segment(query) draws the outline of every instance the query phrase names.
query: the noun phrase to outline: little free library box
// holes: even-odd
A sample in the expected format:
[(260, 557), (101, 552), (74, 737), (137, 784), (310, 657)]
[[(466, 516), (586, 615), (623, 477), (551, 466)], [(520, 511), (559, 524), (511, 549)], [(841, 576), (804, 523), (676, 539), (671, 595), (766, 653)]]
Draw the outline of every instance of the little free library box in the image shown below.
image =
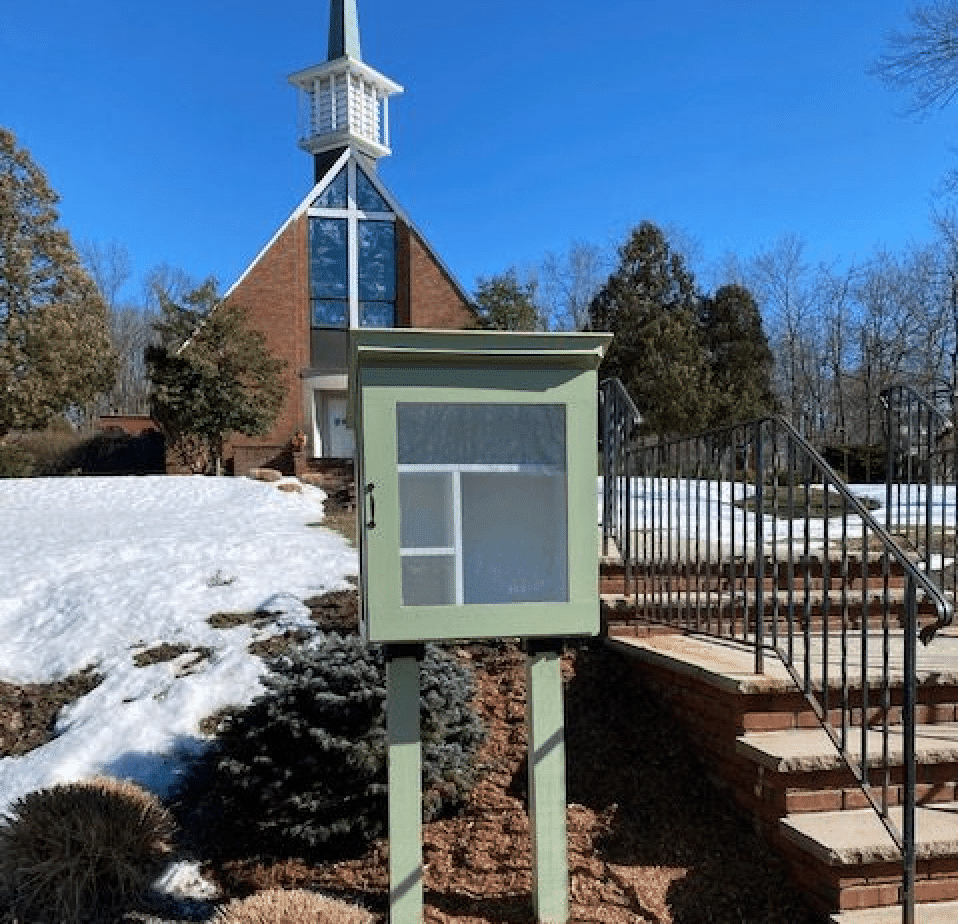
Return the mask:
[(598, 632), (597, 427), (597, 367), (612, 336), (601, 333), (533, 333), (380, 329), (355, 331), (350, 342), (350, 418), (356, 433), (363, 637), (370, 642), (402, 645), (424, 641), (498, 637), (551, 638), (593, 635)]

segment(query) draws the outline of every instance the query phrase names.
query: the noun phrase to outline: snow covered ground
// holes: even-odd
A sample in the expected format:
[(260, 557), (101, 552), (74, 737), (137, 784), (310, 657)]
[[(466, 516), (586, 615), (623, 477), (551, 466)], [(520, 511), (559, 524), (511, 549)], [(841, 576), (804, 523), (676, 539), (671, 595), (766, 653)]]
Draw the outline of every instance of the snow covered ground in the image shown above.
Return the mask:
[[(755, 516), (744, 508), (742, 502), (754, 494), (754, 486), (745, 484), (681, 478), (661, 479), (636, 477), (630, 480), (631, 527), (634, 533), (668, 532), (676, 542), (689, 536), (701, 539), (708, 533), (714, 543), (721, 535), (726, 551), (731, 549), (730, 536), (739, 552), (751, 551), (754, 543)], [(913, 528), (924, 523), (928, 511), (923, 488), (897, 489), (893, 497), (893, 520)], [(958, 519), (958, 503), (955, 486), (933, 488), (931, 499), (931, 522), (937, 527), (954, 528)], [(767, 516), (762, 519), (765, 544), (790, 538), (797, 540), (804, 536), (804, 522), (783, 516)], [(884, 484), (852, 484), (847, 487), (855, 497), (878, 504), (870, 515), (882, 526), (886, 521), (886, 489)], [(808, 525), (813, 550), (822, 547), (827, 532), (824, 518), (813, 518)], [(861, 522), (850, 515), (847, 525), (848, 536), (861, 536)], [(840, 497), (833, 491), (832, 500), (835, 522), (839, 522), (841, 511)], [(624, 488), (620, 488), (621, 494), (617, 500), (618, 508), (624, 518), (626, 504)], [(602, 499), (600, 478), (598, 505), (601, 520)], [(832, 539), (836, 535), (832, 526)]]
[[(349, 586), (346, 577), (358, 573), (357, 552), (339, 536), (321, 528), (323, 492), (303, 484), (301, 493), (285, 493), (274, 485), (242, 478), (160, 477), (76, 478), (0, 480), (0, 680), (21, 683), (56, 680), (91, 665), (105, 678), (97, 688), (62, 712), (53, 741), (23, 756), (0, 759), (0, 810), (29, 790), (103, 773), (135, 780), (161, 795), (170, 788), (182, 757), (204, 746), (197, 723), (225, 705), (247, 703), (261, 690), (262, 661), (246, 651), (251, 640), (310, 622), (304, 598)], [(165, 642), (212, 649), (212, 655), (189, 667), (196, 654), (136, 668), (135, 654)], [(213, 613), (264, 610), (279, 614), (268, 628), (215, 629), (206, 621)]]
[[(303, 485), (301, 493), (285, 493), (273, 485), (243, 478), (157, 477), (0, 480), (0, 680), (20, 683), (54, 680), (91, 665), (105, 678), (99, 686), (62, 713), (52, 742), (23, 756), (0, 759), (0, 812), (18, 796), (40, 787), (106, 773), (138, 781), (161, 795), (170, 789), (182, 757), (204, 746), (197, 723), (226, 705), (248, 703), (261, 689), (262, 661), (246, 651), (251, 640), (310, 622), (304, 598), (349, 586), (346, 577), (358, 573), (357, 552), (339, 536), (316, 526), (322, 519), (322, 491)], [(727, 530), (734, 518), (742, 536), (743, 511), (709, 483), (674, 481), (672, 523), (680, 535), (697, 513)], [(638, 478), (632, 485), (633, 529), (641, 529), (645, 518), (660, 526), (665, 518), (661, 497), (647, 497), (650, 486)], [(279, 614), (268, 628), (215, 629), (206, 621), (212, 613), (264, 610)], [(211, 655), (190, 666), (196, 655), (189, 652), (172, 661), (135, 667), (134, 655), (162, 643), (210, 648)], [(883, 486), (853, 486), (854, 493), (884, 502)]]

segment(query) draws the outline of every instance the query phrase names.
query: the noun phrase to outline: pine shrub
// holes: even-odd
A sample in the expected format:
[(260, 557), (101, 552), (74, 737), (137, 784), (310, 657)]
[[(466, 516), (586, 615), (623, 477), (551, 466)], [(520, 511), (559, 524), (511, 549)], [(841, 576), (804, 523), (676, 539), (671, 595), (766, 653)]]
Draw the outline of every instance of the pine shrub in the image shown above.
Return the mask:
[[(367, 647), (356, 635), (319, 635), (318, 642), (275, 660), (263, 682), (269, 690), (244, 710), (228, 717), (213, 747), (195, 764), (176, 796), (180, 809), (192, 817), (205, 816), (198, 825), (232, 846), (250, 845), (280, 855), (335, 859), (358, 854), (385, 831), (387, 816), (387, 744), (385, 724), (386, 689), (385, 666), (381, 649)], [(470, 669), (436, 646), (427, 646), (420, 673), (423, 752), (424, 814), (427, 821), (459, 805), (476, 780), (475, 756), (483, 737), (482, 723), (470, 705), (476, 686)]]
[(106, 778), (96, 780), (59, 785), (29, 793), (15, 801), (0, 823), (0, 892), (8, 896), (14, 915), (26, 924), (75, 924), (125, 907), (148, 888), (164, 868), (172, 849), (173, 818), (155, 797), (134, 784)]
[(235, 900), (219, 909), (214, 920), (214, 924), (312, 924), (373, 924), (373, 915), (362, 907), (305, 890), (293, 890), (271, 889), (240, 900)]

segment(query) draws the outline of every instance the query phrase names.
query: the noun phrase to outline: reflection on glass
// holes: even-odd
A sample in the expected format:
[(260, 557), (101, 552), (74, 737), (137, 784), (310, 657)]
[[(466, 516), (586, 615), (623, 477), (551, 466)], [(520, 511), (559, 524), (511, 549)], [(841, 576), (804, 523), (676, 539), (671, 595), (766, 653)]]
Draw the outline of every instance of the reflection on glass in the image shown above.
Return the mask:
[(396, 274), (395, 227), (393, 222), (385, 221), (364, 221), (359, 221), (359, 297), (361, 301), (394, 301), (396, 296)]
[(400, 492), (400, 538), (404, 605), (536, 603), (569, 601), (567, 530), (566, 424), (565, 405), (397, 403), (397, 434)]
[(343, 328), (348, 327), (348, 303), (344, 300), (312, 299), (312, 327), (321, 327)]
[(310, 269), (311, 293), (314, 298), (348, 298), (348, 231), (346, 219), (326, 218), (310, 218)]
[(399, 477), (400, 517), (400, 544), (403, 549), (451, 548), (454, 543), (452, 477), (450, 473), (418, 473), (401, 473)]
[(391, 328), (395, 326), (395, 304), (391, 302), (360, 302), (360, 326), (365, 327)]
[(398, 442), (398, 460), (400, 464), (488, 464), (545, 465), (565, 469), (565, 406), (558, 405), (399, 403), (397, 407)]
[(313, 202), (313, 208), (347, 208), (348, 204), (347, 191), (347, 168), (344, 166), (326, 188)]
[(520, 473), (462, 473), (463, 602), (482, 604), (530, 602), (564, 602), (568, 601), (566, 538), (566, 480), (564, 474), (530, 474)]
[(357, 168), (357, 206), (361, 211), (372, 212), (392, 212), (390, 208), (361, 168)]
[(406, 606), (446, 605), (455, 603), (455, 564), (453, 556), (404, 556), (402, 560), (402, 603)]

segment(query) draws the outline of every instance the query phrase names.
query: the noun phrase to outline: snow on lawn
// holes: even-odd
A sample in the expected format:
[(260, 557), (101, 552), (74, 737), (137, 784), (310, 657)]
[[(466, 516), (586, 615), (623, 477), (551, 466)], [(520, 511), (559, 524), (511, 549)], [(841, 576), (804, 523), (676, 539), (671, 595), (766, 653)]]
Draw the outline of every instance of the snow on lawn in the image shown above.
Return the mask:
[[(0, 480), (0, 680), (20, 683), (56, 680), (91, 665), (104, 677), (102, 684), (61, 713), (53, 741), (23, 756), (0, 759), (0, 811), (18, 796), (40, 787), (104, 773), (134, 780), (163, 795), (173, 781), (181, 758), (205, 746), (198, 722), (226, 705), (248, 703), (261, 689), (262, 660), (246, 651), (251, 640), (311, 622), (303, 599), (349, 585), (345, 578), (358, 572), (357, 552), (339, 535), (315, 526), (322, 520), (322, 490), (303, 485), (301, 493), (286, 493), (273, 485), (243, 478), (155, 477)], [(145, 667), (134, 667), (134, 654), (164, 642), (213, 649), (210, 657), (189, 668), (195, 653)], [(206, 619), (215, 612), (276, 612), (272, 625), (258, 630), (246, 625), (226, 630), (211, 628)]]
[[(702, 536), (708, 530), (712, 538), (736, 536), (736, 542), (747, 548), (754, 535), (755, 517), (742, 503), (755, 493), (752, 484), (711, 481), (704, 479), (632, 477), (629, 484), (630, 524), (633, 531), (668, 531), (675, 539)], [(923, 489), (917, 486), (896, 486), (892, 494), (894, 519), (912, 527), (924, 522), (928, 510)], [(932, 524), (953, 528), (958, 518), (958, 500), (954, 486), (933, 488), (930, 500)], [(873, 519), (883, 526), (886, 520), (886, 488), (884, 484), (849, 484), (848, 489), (858, 499), (871, 501), (878, 505), (870, 511)], [(803, 535), (804, 523), (780, 515), (763, 517), (763, 532), (765, 541)], [(810, 538), (821, 541), (826, 534), (824, 517), (812, 517), (808, 526)], [(615, 507), (624, 518), (626, 503), (624, 487), (619, 485)], [(848, 525), (849, 535), (861, 535), (861, 523), (851, 516)], [(834, 519), (840, 518), (842, 507), (838, 493), (832, 492)], [(602, 479), (599, 477), (597, 494), (599, 524), (602, 517)]]

